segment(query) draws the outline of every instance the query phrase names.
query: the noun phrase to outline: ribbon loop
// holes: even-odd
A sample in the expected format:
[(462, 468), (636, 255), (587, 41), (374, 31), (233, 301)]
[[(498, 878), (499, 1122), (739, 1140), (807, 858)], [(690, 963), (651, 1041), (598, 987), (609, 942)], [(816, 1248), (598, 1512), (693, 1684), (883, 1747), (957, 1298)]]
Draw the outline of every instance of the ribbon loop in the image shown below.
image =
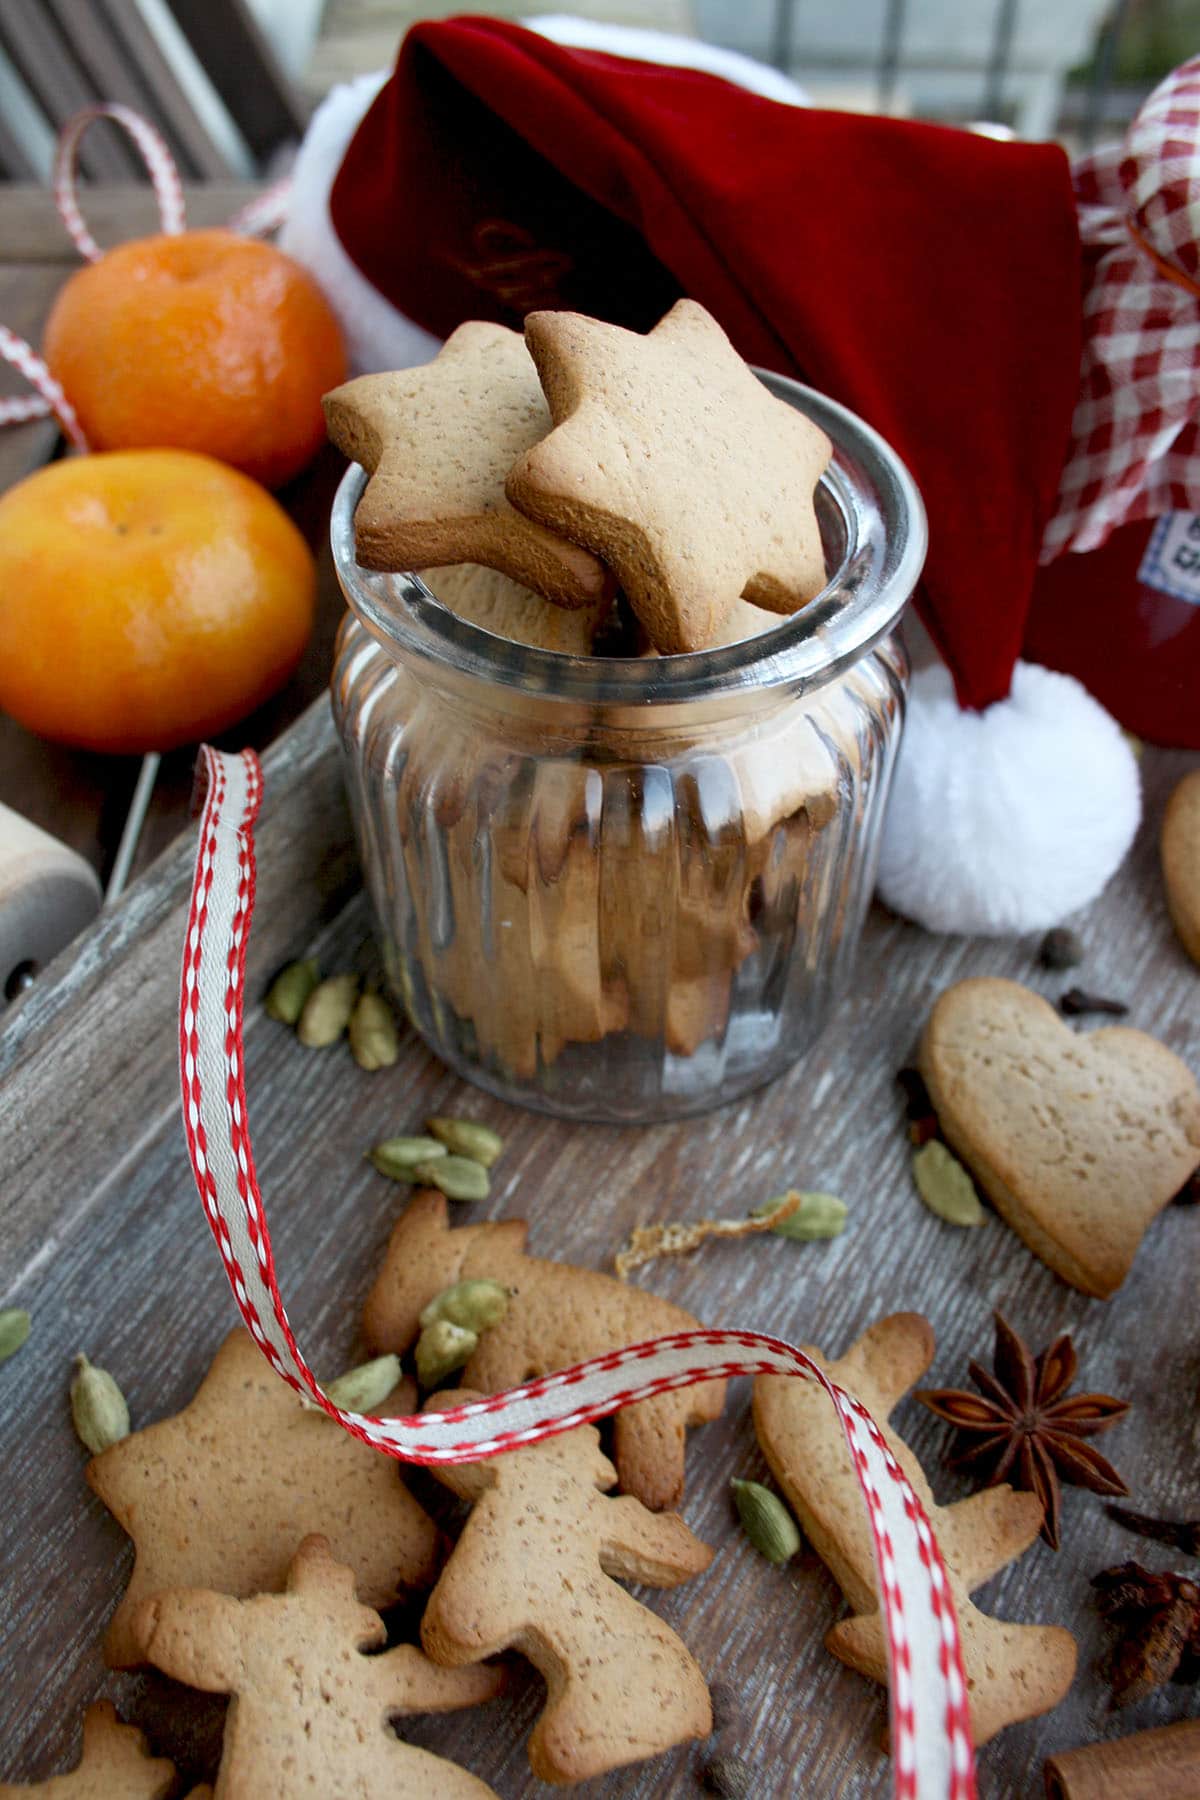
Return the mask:
[(135, 110), (116, 102), (90, 106), (73, 115), (60, 132), (53, 168), (52, 185), (55, 201), (70, 237), (84, 259), (95, 263), (104, 254), (84, 221), (77, 193), (76, 166), (79, 145), (88, 128), (98, 119), (109, 118), (121, 126), (132, 139), (147, 168), (159, 210), (161, 231), (169, 235), (181, 234), (185, 227), (185, 206), (181, 180), (167, 143), (154, 126)]
[(248, 1132), (243, 1041), (246, 950), (255, 894), (254, 825), (262, 795), (261, 769), (249, 751), (236, 758), (204, 746), (200, 766), (207, 788), (184, 948), (180, 1008), (180, 1054), (184, 1130), (199, 1195), (241, 1315), (264, 1355), (286, 1384), (309, 1397), (352, 1435), (400, 1461), (428, 1464), (463, 1462), (496, 1455), (582, 1425), (656, 1394), (724, 1376), (770, 1374), (816, 1381), (836, 1411), (868, 1511), (889, 1660), (894, 1792), (898, 1800), (971, 1800), (975, 1793), (970, 1722), (956, 1615), (946, 1570), (928, 1519), (876, 1422), (805, 1353), (781, 1340), (751, 1331), (697, 1329), (624, 1348), (449, 1411), (388, 1419), (344, 1411), (328, 1400), (302, 1355), (283, 1305)]

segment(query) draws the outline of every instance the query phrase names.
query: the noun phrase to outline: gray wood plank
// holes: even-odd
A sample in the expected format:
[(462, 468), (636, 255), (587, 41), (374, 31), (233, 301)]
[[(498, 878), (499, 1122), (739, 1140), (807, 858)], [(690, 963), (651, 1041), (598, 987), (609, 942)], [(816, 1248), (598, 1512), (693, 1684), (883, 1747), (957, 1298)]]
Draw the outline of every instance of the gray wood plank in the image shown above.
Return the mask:
[[(61, 128), (76, 112), (105, 98), (76, 57), (71, 32), (64, 32), (39, 0), (8, 0), (0, 19), (0, 38), (35, 101), (55, 130)], [(77, 165), (85, 176), (98, 180), (127, 181), (139, 171), (136, 156), (125, 134), (110, 124), (94, 127), (80, 143)]]
[[(935, 938), (874, 910), (855, 987), (814, 1052), (761, 1095), (686, 1124), (637, 1130), (569, 1127), (510, 1109), (461, 1085), (410, 1038), (394, 1071), (365, 1077), (342, 1050), (312, 1054), (255, 1010), (246, 1036), (250, 1113), (282, 1280), (298, 1335), (322, 1372), (344, 1366), (362, 1351), (356, 1315), (404, 1195), (362, 1162), (364, 1147), (436, 1110), (467, 1112), (496, 1124), (507, 1140), (491, 1201), (468, 1215), (529, 1217), (534, 1251), (602, 1268), (635, 1221), (744, 1209), (789, 1182), (842, 1193), (852, 1226), (835, 1244), (803, 1246), (768, 1239), (718, 1246), (638, 1277), (714, 1323), (762, 1327), (838, 1354), (879, 1313), (912, 1305), (931, 1317), (940, 1340), (932, 1380), (961, 1382), (967, 1356), (990, 1349), (990, 1308), (999, 1302), (1036, 1348), (1064, 1327), (1075, 1331), (1084, 1384), (1131, 1397), (1136, 1407), (1104, 1443), (1142, 1504), (1171, 1515), (1197, 1512), (1194, 1400), (1200, 1375), (1194, 1304), (1198, 1209), (1172, 1208), (1153, 1226), (1126, 1286), (1106, 1305), (1068, 1290), (995, 1218), (973, 1233), (941, 1225), (916, 1200), (895, 1080), (936, 991), (967, 973), (1011, 975), (1052, 996), (1071, 981), (1038, 969), (1034, 942)], [(86, 1700), (109, 1692), (194, 1774), (211, 1754), (221, 1710), (152, 1675), (107, 1676), (96, 1646), (130, 1563), (124, 1536), (87, 1492), (64, 1404), (70, 1356), (81, 1347), (116, 1373), (141, 1424), (186, 1403), (234, 1313), (187, 1171), (174, 1094), (175, 988), (191, 847), (181, 843), (93, 934), (56, 983), (32, 994), (0, 1037), (0, 1303), (30, 1306), (34, 1338), (0, 1373), (0, 1452), (10, 1473), (0, 1535), (8, 1627), (0, 1653), (0, 1775), (19, 1780), (66, 1766)], [(733, 1682), (741, 1710), (720, 1744), (759, 1765), (763, 1795), (875, 1797), (887, 1793), (882, 1694), (832, 1660), (820, 1644), (841, 1603), (824, 1568), (806, 1551), (784, 1572), (758, 1561), (740, 1539), (728, 1501), (729, 1476), (764, 1472), (748, 1421), (748, 1387), (735, 1383), (725, 1417), (691, 1440), (687, 1519), (719, 1552), (708, 1575), (652, 1602), (681, 1632), (711, 1675)], [(250, 995), (285, 957), (314, 946), (328, 968), (370, 958), (369, 919), (356, 883), (326, 715), (315, 709), (271, 755), (261, 845), (259, 910), (250, 947)], [(1130, 1554), (1161, 1567), (1173, 1559), (1122, 1534), (1091, 1495), (1067, 1490), (1062, 1552), (1038, 1545), (979, 1596), (1000, 1617), (1064, 1621), (1080, 1636), (1080, 1676), (1054, 1715), (1012, 1728), (980, 1755), (983, 1796), (1031, 1795), (1050, 1751), (1195, 1712), (1196, 1691), (1174, 1688), (1113, 1720), (1094, 1666), (1103, 1644), (1087, 1590), (1093, 1571)], [(1080, 979), (1131, 1001), (1131, 1019), (1200, 1067), (1200, 977), (1170, 933), (1157, 872), (1156, 833), (1167, 791), (1195, 758), (1146, 753), (1147, 816), (1133, 857), (1079, 925), (1089, 952)], [(538, 1685), (520, 1679), (512, 1696), (477, 1714), (405, 1722), (404, 1736), (459, 1758), (510, 1800), (541, 1793), (523, 1758)], [(692, 1792), (701, 1749), (689, 1748), (578, 1790), (589, 1800), (647, 1800)], [(908, 1401), (896, 1416), (945, 1501), (967, 1491), (942, 1465), (945, 1428)]]
[(0, 180), (26, 182), (36, 178), (37, 170), (35, 158), (24, 140), (15, 120), (0, 116)]
[[(78, 268), (80, 258), (64, 227), (49, 190), (34, 184), (14, 184), (3, 187), (2, 200), (3, 229), (0, 233), (0, 264), (56, 263)], [(152, 192), (146, 186), (123, 183), (89, 189), (83, 199), (84, 214), (97, 241), (104, 248), (158, 229), (158, 213)], [(188, 224), (195, 227), (222, 225), (244, 204), (262, 191), (261, 184), (227, 181), (184, 185)]]
[(195, 110), (192, 99), (154, 29), (133, 0), (89, 0), (102, 28), (112, 37), (117, 53), (136, 69), (138, 81), (152, 97), (152, 119), (167, 126), (182, 174), (191, 179), (221, 179), (230, 176), (229, 162), (201, 116)]
[(283, 145), (300, 139), (307, 121), (308, 110), (282, 70), (270, 42), (243, 0), (168, 0), (173, 16), (260, 165)]
[[(54, 15), (95, 93), (108, 102), (121, 103), (150, 118), (165, 137), (175, 159), (187, 168), (187, 155), (176, 134), (173, 120), (159, 108), (155, 94), (143, 78), (135, 59), (130, 56), (93, 0), (43, 0), (43, 6)], [(141, 172), (140, 161), (135, 161), (134, 170)]]
[[(35, 1250), (44, 1231), (59, 1231), (128, 1149), (131, 1118), (140, 1115), (134, 1136), (175, 1103), (177, 1032), (173, 1004), (165, 1002), (179, 962), (195, 850), (189, 834), (60, 958), (62, 980), (50, 969), (0, 1021), (0, 1104), (5, 1122), (0, 1160), (0, 1260), (10, 1270)], [(354, 863), (340, 767), (332, 753), (328, 703), (322, 698), (266, 758), (273, 790), (263, 822), (268, 843), (282, 830), (278, 851), (264, 860), (263, 878), (268, 913), (290, 920), (290, 930), (302, 938), (342, 905), (354, 880)], [(267, 933), (256, 944), (256, 979), (264, 976), (275, 953)], [(286, 815), (302, 789), (306, 831), (294, 835)], [(98, 1042), (112, 1032), (111, 1055), (98, 1052)], [(60, 1181), (65, 1165), (74, 1172), (67, 1188)]]

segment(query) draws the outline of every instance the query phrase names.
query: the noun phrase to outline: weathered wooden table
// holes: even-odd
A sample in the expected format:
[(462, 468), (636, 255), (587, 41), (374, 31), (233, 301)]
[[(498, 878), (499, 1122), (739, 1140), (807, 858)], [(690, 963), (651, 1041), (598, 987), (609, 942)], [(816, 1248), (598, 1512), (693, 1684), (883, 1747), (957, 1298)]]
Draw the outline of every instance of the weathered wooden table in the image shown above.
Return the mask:
[[(363, 1354), (357, 1314), (404, 1194), (363, 1162), (366, 1146), (435, 1112), (468, 1112), (497, 1125), (507, 1141), (491, 1200), (470, 1217), (527, 1216), (535, 1252), (602, 1268), (635, 1222), (741, 1210), (791, 1184), (839, 1192), (850, 1206), (850, 1229), (834, 1244), (795, 1245), (768, 1238), (708, 1247), (696, 1259), (656, 1265), (637, 1278), (716, 1324), (759, 1327), (837, 1354), (876, 1316), (907, 1307), (927, 1313), (939, 1336), (933, 1382), (961, 1383), (967, 1356), (990, 1352), (992, 1306), (999, 1305), (1036, 1348), (1062, 1328), (1075, 1333), (1084, 1385), (1131, 1397), (1135, 1410), (1104, 1442), (1143, 1507), (1181, 1516), (1200, 1512), (1196, 1260), (1200, 1212), (1173, 1207), (1156, 1222), (1122, 1291), (1103, 1304), (1067, 1289), (995, 1218), (970, 1233), (939, 1223), (916, 1199), (894, 1072), (907, 1061), (933, 995), (964, 974), (1003, 973), (1053, 996), (1073, 980), (1039, 970), (1034, 939), (996, 943), (934, 937), (875, 910), (868, 923), (855, 990), (809, 1057), (761, 1095), (687, 1124), (643, 1129), (572, 1128), (508, 1109), (458, 1083), (410, 1035), (397, 1068), (368, 1077), (340, 1050), (310, 1053), (251, 1004), (246, 1038), (250, 1115), (283, 1287), (300, 1338), (319, 1371), (335, 1372)], [(188, 1172), (178, 1113), (175, 1004), (192, 854), (190, 836), (176, 844), (23, 1000), (0, 1028), (0, 1305), (26, 1305), (35, 1319), (30, 1343), (0, 1369), (1, 1567), (0, 1778), (33, 1779), (75, 1761), (82, 1706), (107, 1693), (193, 1776), (212, 1770), (222, 1708), (151, 1673), (109, 1674), (98, 1643), (131, 1566), (131, 1545), (87, 1488), (66, 1402), (71, 1357), (80, 1348), (116, 1374), (141, 1425), (186, 1404), (235, 1314)], [(882, 1692), (834, 1662), (820, 1641), (842, 1605), (836, 1586), (810, 1553), (777, 1571), (750, 1552), (732, 1519), (729, 1477), (764, 1473), (739, 1382), (720, 1421), (691, 1436), (686, 1518), (719, 1551), (709, 1574), (651, 1602), (678, 1628), (710, 1675), (730, 1682), (741, 1700), (720, 1746), (757, 1764), (763, 1797), (885, 1795)], [(319, 700), (267, 755), (257, 920), (248, 954), (251, 997), (288, 956), (315, 949), (328, 969), (371, 961), (370, 934), (326, 705)], [(1174, 1687), (1114, 1719), (1095, 1665), (1104, 1645), (1087, 1584), (1092, 1573), (1131, 1554), (1158, 1568), (1178, 1560), (1121, 1532), (1091, 1494), (1067, 1490), (1063, 1550), (1036, 1546), (977, 1596), (1002, 1618), (1066, 1622), (1080, 1639), (1079, 1678), (1053, 1715), (1011, 1728), (980, 1756), (984, 1796), (1034, 1794), (1048, 1751), (1195, 1712), (1196, 1690)], [(1146, 751), (1146, 818), (1132, 858), (1079, 926), (1087, 945), (1085, 985), (1126, 997), (1139, 1024), (1200, 1068), (1200, 976), (1170, 932), (1158, 879), (1156, 834), (1167, 792), (1195, 758)], [(462, 1760), (508, 1800), (536, 1792), (522, 1748), (540, 1700), (533, 1676), (481, 1713), (405, 1722), (404, 1735)], [(704, 1749), (694, 1746), (582, 1789), (598, 1799), (692, 1794)], [(908, 1400), (896, 1417), (946, 1501), (967, 1488), (943, 1469), (946, 1429)]]

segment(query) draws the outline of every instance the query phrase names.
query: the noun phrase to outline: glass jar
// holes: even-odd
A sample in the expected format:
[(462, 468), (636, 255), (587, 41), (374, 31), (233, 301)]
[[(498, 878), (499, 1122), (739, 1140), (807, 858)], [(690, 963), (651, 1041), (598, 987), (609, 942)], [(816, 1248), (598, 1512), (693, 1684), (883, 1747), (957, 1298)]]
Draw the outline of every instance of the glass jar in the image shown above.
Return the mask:
[(332, 512), (333, 557), (350, 610), (339, 640), (332, 689), (361, 855), (389, 981), (422, 1038), (453, 1069), (502, 1098), (580, 1121), (650, 1122), (704, 1110), (766, 1082), (812, 1045), (849, 979), (874, 880), (883, 813), (902, 722), (908, 660), (892, 632), (920, 573), (926, 544), (923, 506), (907, 471), (884, 442), (850, 412), (794, 382), (767, 373), (766, 386), (818, 422), (835, 447), (816, 499), (830, 580), (819, 598), (766, 634), (725, 648), (669, 658), (623, 659), (566, 656), (505, 641), (447, 612), (415, 576), (368, 573), (354, 561), (353, 514), (365, 477), (348, 470)]

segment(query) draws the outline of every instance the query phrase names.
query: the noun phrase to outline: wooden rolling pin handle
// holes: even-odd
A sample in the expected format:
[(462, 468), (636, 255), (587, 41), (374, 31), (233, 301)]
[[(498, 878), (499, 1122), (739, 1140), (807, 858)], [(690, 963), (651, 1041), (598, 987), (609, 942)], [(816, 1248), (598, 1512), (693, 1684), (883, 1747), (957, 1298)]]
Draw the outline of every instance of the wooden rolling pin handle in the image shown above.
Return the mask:
[(1196, 1800), (1200, 1793), (1200, 1720), (1189, 1720), (1137, 1733), (1121, 1739), (1089, 1745), (1050, 1758), (1044, 1767), (1047, 1800)]
[(50, 961), (98, 912), (101, 902), (100, 884), (94, 871), (79, 855), (7, 807), (0, 805), (0, 1008), (20, 992), (23, 971), (35, 971)]

